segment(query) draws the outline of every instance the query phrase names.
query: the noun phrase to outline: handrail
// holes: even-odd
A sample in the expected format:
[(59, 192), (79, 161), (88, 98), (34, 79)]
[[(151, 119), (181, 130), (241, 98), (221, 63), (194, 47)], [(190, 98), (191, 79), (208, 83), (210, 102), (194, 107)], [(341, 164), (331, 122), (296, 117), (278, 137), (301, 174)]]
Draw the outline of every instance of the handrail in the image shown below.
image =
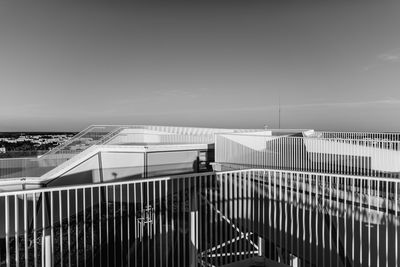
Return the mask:
[(141, 179), (108, 182), (88, 184), (71, 185), (63, 186), (51, 187), (32, 189), (14, 191), (0, 192), (0, 197), (5, 196), (24, 194), (28, 194), (66, 190), (103, 187), (117, 185), (121, 185), (139, 183), (145, 182), (146, 183), (157, 181), (173, 180), (183, 178), (190, 178), (211, 175), (221, 175), (238, 173), (239, 174), (251, 172), (261, 172), (266, 173), (270, 172), (282, 174), (297, 175), (302, 175), (314, 177), (323, 177), (342, 178), (359, 181), (361, 180), (387, 182), (400, 184), (400, 180), (395, 178), (381, 178), (365, 176), (361, 176), (342, 174), (338, 174), (315, 172), (300, 171), (284, 170), (272, 168), (248, 168), (250, 169), (232, 170), (228, 171), (208, 172), (184, 174), (156, 177), (152, 177)]
[[(108, 187), (106, 186), (120, 185), (142, 183), (146, 183), (150, 182), (159, 181), (174, 180), (184, 178), (192, 178), (205, 176), (210, 175), (215, 175), (215, 172), (204, 172), (200, 173), (194, 173), (174, 175), (158, 177), (152, 177), (141, 179), (130, 180), (118, 181), (107, 182), (88, 184), (72, 185), (52, 187), (48, 187), (32, 189), (21, 190), (15, 191), (10, 191), (0, 192), (0, 197), (15, 195), (39, 193), (67, 190), (82, 189), (89, 188)], [(250, 171), (248, 170), (241, 170), (237, 172)]]
[(47, 155), (56, 153), (62, 149), (63, 148), (69, 145), (74, 142), (74, 141), (82, 136), (88, 132), (89, 132), (89, 130), (94, 128), (96, 126), (91, 125), (78, 133), (62, 144), (61, 144), (53, 149), (42, 155), (40, 156), (42, 157), (47, 156)]

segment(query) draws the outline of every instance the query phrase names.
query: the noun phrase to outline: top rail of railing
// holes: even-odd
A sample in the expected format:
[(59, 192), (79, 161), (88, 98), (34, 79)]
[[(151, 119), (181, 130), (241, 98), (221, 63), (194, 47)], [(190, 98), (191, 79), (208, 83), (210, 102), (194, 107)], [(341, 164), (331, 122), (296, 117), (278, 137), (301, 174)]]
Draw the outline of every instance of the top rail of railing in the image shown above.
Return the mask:
[[(127, 180), (98, 183), (86, 184), (72, 185), (52, 187), (45, 187), (34, 189), (30, 189), (11, 191), (6, 191), (0, 192), (0, 197), (8, 196), (25, 194), (44, 193), (58, 191), (79, 189), (94, 188), (98, 188), (110, 186), (124, 185), (129, 184), (136, 184), (171, 180), (196, 178), (208, 176), (217, 174), (214, 172), (203, 172), (201, 173), (195, 173), (181, 174), (169, 176), (157, 177), (153, 177), (142, 179)], [(244, 172), (247, 170), (239, 170), (236, 172)]]
[(135, 184), (156, 182), (163, 181), (184, 179), (199, 178), (209, 176), (214, 176), (218, 177), (222, 175), (231, 174), (247, 174), (249, 173), (262, 174), (266, 173), (280, 175), (286, 175), (310, 177), (323, 177), (338, 178), (357, 181), (376, 181), (400, 184), (400, 180), (396, 178), (379, 178), (378, 181), (375, 177), (341, 174), (337, 174), (317, 172), (296, 171), (267, 168), (250, 168), (246, 169), (215, 172), (192, 173), (158, 177), (154, 177), (139, 179), (107, 182), (90, 184), (68, 185), (53, 187), (44, 187), (40, 188), (0, 192), (0, 197), (26, 194), (43, 193), (69, 190), (82, 189), (95, 188), (110, 187), (129, 184)]

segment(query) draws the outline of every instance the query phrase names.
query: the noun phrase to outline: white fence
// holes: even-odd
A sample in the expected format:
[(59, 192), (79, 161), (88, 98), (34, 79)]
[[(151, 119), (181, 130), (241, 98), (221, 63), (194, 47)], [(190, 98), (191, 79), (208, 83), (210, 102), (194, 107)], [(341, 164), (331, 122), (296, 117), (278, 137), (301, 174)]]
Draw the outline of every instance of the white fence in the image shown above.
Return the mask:
[(369, 132), (344, 132), (322, 131), (316, 131), (314, 135), (317, 136), (324, 138), (337, 139), (362, 139), (367, 140), (392, 141), (400, 141), (400, 133), (391, 133)]
[(296, 266), (398, 266), (399, 214), (399, 180), (387, 178), (377, 180), (370, 177), (353, 176), (261, 169), (167, 177), (105, 184), (63, 187), (4, 193), (0, 193), (0, 208), (3, 215), (0, 225), (0, 265), (11, 266), (31, 266), (44, 265), (71, 266), (220, 266), (260, 255), (274, 261)]
[(250, 133), (242, 134), (222, 134), (216, 136), (215, 161), (223, 165), (228, 168), (253, 168), (255, 167), (314, 172), (320, 172), (336, 174), (362, 175), (376, 177), (399, 177), (400, 173), (400, 141), (387, 141), (356, 139), (337, 139), (310, 137), (276, 136), (254, 135)]

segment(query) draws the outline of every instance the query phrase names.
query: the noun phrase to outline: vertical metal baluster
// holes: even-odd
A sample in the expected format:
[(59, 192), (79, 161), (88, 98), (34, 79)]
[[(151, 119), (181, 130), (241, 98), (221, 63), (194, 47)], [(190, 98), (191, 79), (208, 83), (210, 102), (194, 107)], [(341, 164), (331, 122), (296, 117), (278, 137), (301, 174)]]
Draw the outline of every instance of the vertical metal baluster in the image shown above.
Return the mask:
[(83, 239), (84, 261), (84, 266), (86, 267), (87, 261), (87, 256), (86, 258), (87, 250), (87, 246), (86, 237), (87, 239), (86, 232), (86, 189), (84, 188), (82, 188), (82, 194), (83, 202), (82, 200), (83, 216)]
[[(208, 252), (207, 243), (207, 228), (206, 230), (208, 220), (206, 220), (207, 216), (202, 217), (203, 213), (206, 214), (206, 210), (207, 202), (205, 192), (206, 183), (207, 179), (207, 176), (200, 176), (198, 181), (199, 185), (198, 192), (197, 191), (198, 196), (199, 218), (199, 225), (198, 229), (202, 232), (198, 235), (199, 237), (199, 244), (198, 248), (200, 261), (200, 265), (202, 266), (206, 263), (207, 259)], [(204, 207), (203, 208), (202, 203), (204, 203)], [(203, 193), (204, 191), (204, 195), (203, 197)]]
[(76, 251), (76, 266), (79, 266), (79, 229), (79, 224), (78, 207), (79, 203), (78, 198), (78, 189), (75, 189), (75, 236), (76, 240), (75, 238), (76, 245), (75, 243)]
[[(239, 216), (240, 219), (238, 221), (242, 220), (241, 228), (243, 228), (243, 220), (245, 225), (245, 219), (244, 221), (245, 215), (244, 216), (245, 208), (245, 204), (246, 206), (244, 194), (246, 184), (245, 183), (247, 173), (245, 169), (238, 177), (238, 183), (240, 188), (239, 193), (238, 195), (241, 203), (240, 207)], [(246, 249), (246, 240), (245, 243), (241, 242), (239, 247), (240, 249), (240, 253), (239, 260), (245, 259), (244, 258), (244, 253)], [(246, 235), (246, 233), (244, 233), (244, 239), (245, 241)], [(244, 230), (246, 230), (245, 227)]]
[(271, 210), (272, 206), (272, 193), (271, 195), (272, 189), (271, 173), (272, 172), (268, 171), (268, 213), (268, 224), (269, 230), (268, 228), (269, 234), (268, 232), (269, 238), (269, 258), (272, 259), (273, 259), (274, 254), (273, 249), (273, 233), (272, 214)]
[[(224, 221), (222, 216), (227, 216), (227, 212), (225, 204), (226, 202), (226, 190), (225, 192), (226, 185), (225, 180), (226, 174), (217, 174), (215, 175), (219, 175), (220, 185), (219, 203), (220, 203), (221, 214), (219, 216), (219, 220), (220, 228), (219, 226), (220, 236), (220, 244), (222, 244), (224, 240), (227, 241), (227, 236), (224, 236), (224, 226), (223, 228)], [(225, 248), (220, 247), (220, 254), (225, 256), (223, 256), (221, 256), (221, 259), (220, 264), (223, 265), (227, 264), (226, 259), (226, 255), (224, 255), (224, 252), (223, 252), (226, 247), (225, 245)]]
[(309, 175), (308, 177), (309, 187), (309, 238), (310, 256), (310, 267), (312, 264), (312, 259), (313, 261), (312, 252), (312, 232), (313, 234), (312, 225), (312, 188), (312, 181), (313, 175)]
[(367, 215), (368, 219), (368, 256), (368, 266), (371, 266), (371, 249), (370, 251), (371, 243), (371, 205), (371, 197), (372, 199), (371, 190), (371, 180), (369, 179), (365, 182), (367, 182), (368, 190), (368, 211)]
[(54, 245), (54, 203), (54, 192), (52, 191), (49, 192), (50, 196), (50, 216), (51, 236), (51, 257), (51, 264), (53, 265), (55, 264), (54, 259), (54, 250), (55, 252)]
[(160, 267), (163, 266), (163, 248), (165, 248), (165, 246), (163, 246), (163, 237), (162, 239), (163, 233), (162, 222), (163, 216), (162, 218), (163, 210), (163, 204), (164, 202), (162, 200), (162, 181), (160, 181), (158, 182), (159, 186), (159, 236), (160, 248), (159, 246), (160, 254)]
[[(33, 198), (33, 233), (34, 239), (33, 237), (34, 249), (34, 266), (36, 267), (37, 265), (37, 259), (38, 261), (37, 252), (37, 215), (37, 207), (36, 194), (34, 193), (32, 194)], [(7, 243), (8, 245), (8, 242)]]
[[(255, 219), (255, 209), (254, 205), (255, 201), (254, 188), (255, 190), (254, 181), (255, 181), (254, 177), (254, 173), (253, 171), (249, 171), (250, 176), (249, 177), (250, 180), (249, 184), (249, 188), (248, 192), (249, 196), (246, 199), (247, 202), (250, 207), (247, 213), (248, 215), (249, 213), (250, 221), (250, 227), (251, 227), (249, 235), (251, 234), (251, 236), (249, 236), (249, 241), (252, 240), (252, 237), (255, 236), (255, 229), (254, 225)], [(253, 252), (252, 244), (249, 242), (248, 241), (249, 251), (249, 255), (252, 250)]]
[(61, 266), (64, 266), (63, 248), (63, 220), (62, 209), (63, 211), (62, 204), (62, 191), (60, 190), (58, 191), (59, 203), (59, 228), (60, 234), (59, 233), (60, 251), (60, 260)]
[[(288, 198), (287, 194), (288, 192), (288, 173), (285, 173), (285, 175), (283, 178), (284, 182), (283, 197), (284, 197), (283, 202), (285, 213), (285, 219), (284, 223), (285, 227), (284, 234), (284, 240), (283, 244), (285, 249), (285, 251), (287, 251), (289, 246), (288, 243), (288, 224), (287, 220), (288, 216), (288, 208), (287, 210)], [(288, 263), (288, 259), (286, 259), (286, 254), (284, 257), (284, 262), (287, 263)]]
[(177, 218), (177, 231), (176, 229), (177, 237), (177, 255), (178, 253), (177, 262), (177, 266), (179, 267), (181, 264), (181, 258), (180, 251), (181, 253), (180, 238), (180, 226), (181, 210), (180, 193), (180, 182), (181, 178), (179, 178), (176, 180), (177, 184), (177, 214), (176, 212)]
[[(256, 183), (257, 170), (255, 169), (250, 171), (251, 185), (250, 197), (249, 202), (251, 206), (251, 220), (252, 224), (251, 227), (252, 227), (251, 231), (252, 235), (250, 239), (256, 246), (258, 241), (257, 240), (258, 236), (261, 236), (261, 234), (258, 230), (257, 225), (258, 211), (257, 206), (258, 208), (258, 199), (259, 199), (257, 194), (258, 190)], [(256, 250), (254, 245), (252, 249), (252, 245), (253, 244), (249, 244), (251, 249), (249, 253), (250, 257), (254, 256), (252, 255), (257, 255), (257, 253), (253, 253), (251, 252)]]
[(175, 198), (175, 194), (177, 194), (178, 193), (176, 184), (176, 180), (173, 179), (172, 181), (171, 192), (171, 207), (172, 213), (171, 217), (172, 221), (171, 223), (173, 231), (172, 232), (172, 254), (172, 266), (176, 267), (176, 263), (175, 254), (176, 254), (175, 249), (176, 241), (177, 243), (176, 237), (178, 229), (175, 226), (177, 218), (177, 211), (178, 207), (176, 205), (178, 204), (176, 199)]
[(277, 251), (278, 241), (277, 233), (278, 229), (277, 216), (277, 208), (278, 204), (277, 193), (277, 175), (275, 170), (270, 173), (272, 175), (271, 178), (273, 189), (272, 201), (273, 207), (273, 221), (272, 219), (273, 225), (272, 229), (273, 231), (273, 247), (272, 245), (273, 251), (273, 260), (274, 258), (276, 262), (277, 261), (278, 255)]
[(244, 245), (241, 241), (242, 246), (240, 250), (241, 254), (241, 259), (245, 259), (248, 249), (248, 244), (247, 237), (249, 233), (248, 230), (249, 230), (247, 226), (247, 211), (248, 213), (247, 201), (248, 181), (247, 182), (248, 176), (248, 172), (246, 169), (240, 177), (240, 183), (239, 183), (241, 187), (240, 195), (241, 201), (242, 199), (241, 214), (242, 226), (244, 233), (244, 238), (243, 236)]
[(116, 217), (116, 186), (114, 185), (112, 185), (112, 197), (113, 215), (113, 246), (113, 252), (114, 266), (117, 266), (117, 249), (116, 251), (117, 244), (116, 235), (117, 237), (116, 228), (116, 222), (117, 224)]
[(295, 254), (294, 229), (294, 188), (295, 184), (294, 179), (294, 174), (291, 170), (287, 175), (288, 175), (289, 184), (288, 195), (289, 193), (288, 200), (288, 204), (290, 207), (290, 216), (288, 220), (289, 220), (290, 226), (290, 232), (289, 237), (288, 239), (290, 244), (289, 251), (290, 251), (289, 258), (288, 260), (290, 265), (290, 263), (291, 259), (290, 254), (294, 255)]
[[(258, 188), (256, 184), (256, 178), (258, 173), (257, 170), (252, 170), (251, 173), (252, 185), (250, 193), (251, 195), (250, 203), (252, 207), (251, 210), (252, 210), (252, 214), (251, 219), (253, 223), (252, 224), (252, 231), (253, 243), (257, 244), (258, 243), (257, 238), (262, 235), (258, 228), (257, 221), (259, 217), (259, 203)], [(250, 257), (254, 256), (250, 253)], [(251, 250), (254, 251), (254, 249)]]
[[(191, 232), (193, 231), (192, 226), (193, 228), (193, 223), (192, 221), (191, 214), (194, 209), (192, 207), (192, 201), (191, 199), (193, 194), (192, 189), (191, 180), (195, 179), (197, 176), (189, 177), (187, 185), (188, 193), (188, 218), (187, 224), (188, 226), (189, 240), (188, 244), (190, 244), (192, 239), (192, 235)], [(191, 250), (188, 250), (188, 256), (189, 254), (188, 261), (189, 264), (187, 264), (189, 267), (192, 263), (191, 259), (192, 260), (190, 256), (192, 252)], [(197, 241), (196, 239), (192, 240), (194, 241), (193, 245), (196, 249), (197, 247)], [(197, 231), (197, 229), (195, 226), (195, 231)], [(183, 246), (186, 247), (186, 244)], [(161, 260), (160, 263), (162, 262)], [(186, 261), (185, 264), (186, 265)]]
[(120, 193), (120, 248), (121, 252), (120, 256), (121, 256), (120, 260), (121, 265), (125, 265), (124, 260), (124, 253), (125, 249), (124, 242), (124, 235), (123, 226), (124, 222), (123, 213), (124, 208), (123, 207), (123, 184), (121, 184), (119, 185)]
[[(236, 197), (235, 197), (237, 204), (237, 210), (236, 215), (235, 217), (237, 222), (240, 220), (241, 210), (243, 207), (243, 199), (240, 198), (241, 190), (242, 187), (240, 183), (240, 176), (242, 175), (243, 171), (239, 171), (241, 172), (237, 172), (235, 176), (236, 190)], [(240, 253), (235, 255), (235, 260), (240, 260), (240, 256), (241, 256), (240, 252), (241, 252), (242, 245), (240, 241), (240, 232), (235, 231), (238, 236), (238, 242), (236, 242), (236, 249), (235, 251)], [(238, 227), (238, 225), (235, 226)]]
[[(233, 194), (233, 186), (234, 182), (233, 173), (231, 172), (227, 174), (227, 184), (228, 200), (228, 213), (227, 215), (230, 221), (229, 225), (227, 225), (227, 230), (228, 240), (232, 240), (234, 239), (234, 235), (232, 233), (232, 225), (234, 221), (234, 211), (235, 206)], [(232, 252), (234, 245), (232, 242), (230, 246), (231, 250), (229, 252), (228, 250), (225, 252), (229, 253), (229, 258), (227, 254), (227, 263), (228, 262), (229, 263), (233, 262), (233, 252)]]
[(109, 244), (110, 246), (109, 228), (109, 223), (110, 219), (109, 214), (109, 188), (106, 184), (105, 189), (106, 192), (105, 201), (106, 217), (105, 221), (106, 225), (106, 252), (107, 266), (109, 266), (110, 262), (110, 254), (109, 249), (110, 251)]
[[(138, 236), (138, 231), (137, 214), (138, 212), (136, 208), (137, 204), (137, 192), (136, 183), (134, 183), (133, 186), (133, 210), (134, 228), (134, 266), (137, 266), (138, 248), (139, 239)], [(167, 228), (167, 223), (166, 226)]]
[(336, 191), (335, 189), (336, 195), (336, 225), (337, 223), (336, 230), (336, 243), (337, 261), (337, 267), (339, 267), (340, 257), (340, 252), (339, 247), (340, 241), (339, 236), (340, 230), (339, 211), (339, 196), (340, 178), (338, 177), (336, 177)]
[[(212, 175), (208, 175), (209, 183), (210, 186), (209, 190), (210, 196), (209, 200), (211, 208), (210, 211), (210, 217), (211, 221), (210, 226), (210, 235), (211, 233), (210, 240), (211, 244), (210, 245), (210, 249), (216, 247), (217, 245), (216, 239), (217, 235), (216, 230), (217, 225), (216, 218), (217, 207), (215, 199), (215, 192), (216, 194), (215, 187), (215, 182)], [(215, 257), (210, 257), (210, 264), (217, 265), (218, 259), (217, 253), (216, 249), (215, 252), (210, 250), (210, 255), (215, 255)]]
[(262, 212), (262, 218), (260, 222), (261, 231), (264, 241), (264, 247), (263, 256), (266, 257), (267, 257), (266, 245), (267, 245), (266, 240), (267, 233), (266, 228), (265, 212), (266, 204), (266, 194), (265, 189), (266, 175), (266, 171), (264, 170), (262, 170), (262, 176), (259, 181), (260, 187), (260, 192), (262, 193), (262, 197), (261, 201), (262, 209), (261, 214)]
[(322, 175), (322, 204), (321, 208), (322, 224), (322, 233), (321, 231), (322, 237), (322, 265), (326, 264), (325, 263), (325, 250), (326, 252), (325, 245), (325, 194), (326, 196), (325, 189), (325, 184), (326, 176), (324, 175)]
[(70, 220), (71, 216), (70, 205), (70, 191), (71, 190), (67, 189), (67, 221), (68, 245), (68, 249), (67, 247), (68, 255), (68, 266), (70, 267), (72, 266), (71, 261), (71, 237)]
[(153, 235), (152, 233), (153, 241), (153, 249), (154, 261), (153, 266), (157, 266), (157, 250), (156, 245), (157, 241), (156, 226), (157, 222), (156, 215), (158, 208), (157, 209), (156, 196), (156, 181), (153, 181), (153, 207), (154, 211), (153, 218)]
[(256, 195), (257, 191), (255, 174), (257, 170), (249, 170), (249, 180), (250, 178), (249, 185), (248, 196), (246, 199), (247, 203), (248, 201), (249, 208), (247, 213), (249, 217), (249, 227), (251, 227), (249, 234), (248, 243), (249, 248), (248, 253), (248, 258), (253, 256), (252, 252), (255, 251), (255, 245), (257, 245), (257, 237), (261, 233), (257, 232), (256, 223), (257, 210), (256, 209), (256, 201), (258, 198)]
[(352, 218), (352, 237), (351, 235), (352, 243), (352, 262), (355, 262), (355, 246), (354, 242), (355, 238), (355, 228), (354, 230), (355, 223), (354, 219), (355, 211), (355, 191), (356, 189), (355, 180), (356, 182), (355, 178), (353, 178), (351, 179), (352, 183), (351, 191), (352, 203), (352, 210), (351, 214)]
[[(9, 238), (10, 236), (10, 220), (9, 215), (10, 217), (9, 202), (9, 196), (6, 195), (4, 198), (5, 198), (5, 236), (6, 254), (6, 266), (8, 267), (11, 265), (10, 252)], [(35, 254), (36, 256), (36, 253)]]
[[(236, 207), (235, 212), (234, 219), (236, 219), (236, 221), (239, 221), (239, 210), (241, 203), (241, 202), (239, 199), (239, 173), (243, 172), (241, 171), (239, 172), (234, 173), (234, 185), (235, 183), (234, 190), (235, 190), (234, 194), (234, 198), (236, 203)], [(239, 241), (235, 242), (235, 250), (233, 251), (240, 252), (240, 248), (238, 243), (240, 242), (240, 233), (239, 233), (236, 231), (234, 231), (235, 235), (239, 234), (238, 236), (238, 240)], [(238, 260), (238, 256), (239, 257), (241, 256), (236, 254), (234, 256), (234, 261)]]
[(101, 263), (103, 263), (102, 246), (103, 242), (102, 241), (102, 214), (101, 210), (102, 206), (102, 201), (101, 194), (103, 188), (104, 190), (104, 186), (102, 189), (101, 185), (99, 188), (98, 186), (98, 201), (99, 219), (99, 223), (98, 221), (99, 227), (99, 237), (98, 241), (99, 243), (100, 257), (99, 261), (100, 267), (104, 264)]
[(300, 191), (299, 178), (299, 174), (295, 173), (297, 174), (294, 174), (296, 178), (296, 233), (297, 241), (296, 248), (297, 256), (300, 257), (300, 218), (299, 214), (300, 210), (299, 211), (300, 201), (300, 194), (299, 189)]
[[(147, 228), (147, 242), (148, 244), (147, 249), (147, 258), (148, 258), (147, 262), (148, 267), (150, 267), (152, 259), (152, 257), (150, 257), (151, 246), (150, 246), (153, 235), (151, 233), (152, 229), (150, 223)], [(153, 207), (154, 209), (154, 204), (153, 202), (153, 206), (150, 205), (151, 197), (151, 184), (149, 183), (155, 183), (153, 182), (147, 182), (146, 190), (147, 194), (147, 205)], [(152, 255), (154, 253), (153, 251)], [(153, 193), (154, 195), (154, 192)]]
[(329, 216), (329, 246), (330, 258), (330, 262), (329, 266), (332, 266), (333, 255), (332, 242), (333, 242), (332, 237), (333, 224), (332, 223), (332, 217), (333, 209), (332, 198), (333, 184), (332, 186), (333, 181), (332, 176), (328, 176), (329, 186), (329, 206), (328, 210)]
[(168, 267), (169, 263), (169, 261), (168, 257), (169, 253), (168, 248), (170, 247), (169, 240), (168, 235), (169, 237), (168, 224), (168, 203), (168, 181), (166, 180), (164, 181), (165, 199), (166, 210), (165, 213), (165, 240), (166, 248), (167, 248), (165, 253), (166, 261), (166, 266)]
[(18, 199), (18, 195), (14, 195), (14, 221), (15, 239), (15, 265), (18, 266), (19, 266), (19, 226), (19, 214)]
[(319, 194), (318, 190), (319, 184), (319, 175), (315, 175), (315, 216), (315, 237), (316, 243), (315, 241), (315, 246), (316, 262), (315, 260), (317, 267), (319, 264), (319, 254), (318, 256), (319, 248), (319, 237), (318, 232), (319, 228), (318, 217), (319, 209), (318, 211), (319, 205), (318, 200)]
[(247, 168), (247, 170), (245, 170), (244, 176), (241, 176), (242, 194), (243, 203), (242, 216), (244, 222), (243, 227), (243, 228), (245, 232), (244, 237), (244, 242), (242, 251), (242, 255), (243, 259), (246, 259), (251, 248), (250, 242), (251, 226), (251, 222), (249, 221), (250, 217), (251, 209), (249, 202), (249, 192), (251, 185), (250, 176), (250, 172)]
[[(144, 229), (144, 225), (142, 226), (140, 226), (138, 230), (139, 230), (139, 239), (141, 247), (140, 252), (141, 262), (141, 266), (144, 266), (144, 246), (143, 241)], [(143, 211), (144, 206), (143, 199), (143, 182), (141, 182), (140, 185), (140, 191), (139, 198), (140, 204), (139, 213), (140, 215)]]
[(44, 266), (45, 260), (45, 231), (46, 233), (45, 224), (45, 194), (43, 191), (41, 194), (42, 198), (41, 199), (42, 215), (41, 217), (42, 219), (42, 228), (41, 245), (41, 265)]
[(29, 266), (28, 247), (28, 218), (29, 220), (27, 205), (27, 194), (25, 194), (23, 195), (24, 207), (24, 256), (25, 266), (27, 267)]
[[(305, 224), (306, 226), (305, 217), (305, 205), (306, 207), (305, 201), (304, 182), (304, 180), (305, 174), (299, 174), (300, 178), (299, 176), (300, 181), (299, 188), (301, 188), (302, 192), (302, 208), (303, 212), (302, 216), (303, 226), (302, 224), (303, 232), (303, 246), (302, 244), (303, 252), (303, 257), (304, 265), (306, 262), (306, 254), (305, 250), (306, 242)], [(301, 187), (300, 185), (301, 183)]]
[[(277, 172), (279, 181), (278, 194), (278, 198), (279, 216), (279, 225), (278, 229), (279, 237), (279, 244), (281, 251), (280, 256), (282, 256), (283, 243), (282, 238), (282, 216), (282, 209), (283, 211), (282, 204), (283, 200), (282, 199), (282, 181), (283, 177), (282, 176), (282, 172), (279, 171)], [(282, 258), (280, 258), (279, 262), (282, 262)]]
[(386, 197), (385, 195), (386, 204), (385, 202), (386, 210), (385, 222), (386, 230), (386, 247), (385, 245), (386, 251), (386, 267), (389, 267), (389, 259), (388, 246), (389, 246), (388, 242), (389, 238), (388, 234), (389, 216), (389, 181), (385, 181), (386, 185)]
[[(214, 185), (214, 205), (216, 210), (215, 213), (215, 241), (215, 247), (219, 249), (221, 244), (220, 239), (221, 232), (220, 227), (220, 223), (219, 218), (222, 211), (219, 200), (220, 193), (218, 189), (221, 189), (218, 185), (219, 178), (219, 174), (211, 175), (212, 179), (213, 177)], [(215, 254), (218, 256), (216, 261), (215, 262), (216, 265), (221, 265), (222, 255), (222, 251), (215, 250)]]
[[(230, 207), (231, 199), (229, 195), (229, 188), (230, 182), (229, 175), (230, 174), (226, 173), (225, 174), (223, 177), (225, 178), (224, 189), (225, 195), (224, 193), (225, 209), (225, 215), (228, 220), (231, 216), (230, 215)], [(224, 264), (228, 264), (229, 263), (228, 252), (228, 246), (231, 239), (229, 230), (230, 230), (229, 225), (227, 225), (222, 221), (223, 226), (224, 224), (226, 225), (224, 230), (225, 230), (225, 235), (226, 245), (224, 249), (225, 253), (224, 262)]]
[[(235, 177), (239, 174), (235, 173), (232, 173), (233, 179), (233, 186), (232, 191), (233, 189), (233, 194), (234, 206), (233, 204), (234, 211), (232, 219), (232, 223), (235, 224), (236, 220), (237, 221), (239, 210), (240, 203), (238, 199), (238, 186), (237, 177)], [(237, 252), (238, 250), (238, 242), (235, 242), (234, 247), (234, 251), (232, 252)], [(238, 256), (236, 253), (232, 253), (233, 257), (233, 261), (236, 261)], [(233, 234), (236, 239), (237, 237), (237, 232), (235, 228), (234, 229)]]
[(248, 245), (247, 238), (248, 233), (246, 211), (247, 213), (247, 204), (246, 197), (248, 184), (247, 183), (247, 173), (248, 175), (247, 169), (243, 171), (242, 175), (239, 176), (239, 184), (241, 188), (240, 192), (240, 196), (241, 202), (242, 203), (241, 208), (240, 217), (242, 221), (241, 227), (241, 231), (244, 233), (243, 238), (243, 242), (241, 242), (241, 250), (240, 248), (241, 255), (240, 259), (245, 259)]
[(393, 182), (394, 186), (395, 186), (394, 193), (395, 200), (394, 206), (395, 204), (394, 217), (395, 236), (395, 250), (394, 248), (395, 254), (395, 266), (398, 266), (398, 227), (398, 182)]
[(363, 209), (363, 204), (362, 206), (363, 198), (362, 200), (363, 186), (362, 180), (360, 177), (359, 182), (359, 214), (360, 214), (359, 218), (359, 222), (360, 240), (360, 265), (362, 266), (363, 257), (362, 250), (362, 225), (363, 217), (362, 219)]
[(91, 206), (90, 204), (91, 210), (90, 208), (91, 212), (91, 259), (92, 267), (93, 267), (95, 263), (94, 262), (94, 213), (93, 209), (94, 209), (93, 187), (91, 187), (90, 190), (90, 200)]
[(395, 201), (395, 209), (394, 218), (395, 236), (395, 266), (398, 266), (398, 182), (394, 182), (395, 189), (394, 193)]
[(127, 198), (126, 196), (127, 201), (126, 203), (127, 215), (126, 220), (125, 220), (127, 224), (127, 237), (126, 235), (127, 241), (127, 258), (126, 256), (127, 262), (127, 266), (131, 267), (131, 260), (130, 262), (131, 256), (131, 249), (130, 242), (131, 244), (131, 239), (130, 220), (131, 222), (130, 215), (131, 217), (130, 210), (130, 189), (131, 183), (127, 184), (126, 185), (126, 192)]
[(347, 265), (347, 222), (348, 218), (347, 211), (347, 182), (348, 178), (346, 176), (344, 179), (343, 177), (344, 183), (344, 221), (344, 262), (345, 260), (344, 267), (348, 266)]
[[(237, 214), (238, 203), (236, 199), (236, 193), (235, 195), (236, 189), (236, 174), (232, 172), (231, 171), (230, 175), (232, 187), (231, 188), (231, 197), (232, 201), (231, 208), (232, 206), (231, 219), (231, 226), (232, 228), (232, 224), (235, 222), (236, 212)], [(237, 243), (233, 243), (232, 246), (233, 249), (231, 249), (231, 262), (237, 261), (236, 260), (236, 255), (234, 255), (234, 252), (237, 251)], [(232, 230), (233, 229), (229, 228), (232, 234), (231, 239), (232, 241), (235, 237), (236, 239), (236, 231), (232, 231)]]

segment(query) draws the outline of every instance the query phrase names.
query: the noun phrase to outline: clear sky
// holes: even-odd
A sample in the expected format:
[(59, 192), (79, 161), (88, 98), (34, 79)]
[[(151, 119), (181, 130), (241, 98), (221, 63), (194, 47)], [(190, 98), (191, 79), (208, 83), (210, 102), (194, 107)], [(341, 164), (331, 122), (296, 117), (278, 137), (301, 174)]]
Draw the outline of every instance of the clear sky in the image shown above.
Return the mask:
[(237, 1), (231, 0), (196, 1), (89, 1), (85, 0), (51, 1), (0, 0), (0, 131), (57, 130), (79, 130), (91, 124), (142, 124), (232, 127), (278, 127), (278, 98), (281, 102), (281, 124), (283, 128), (308, 128), (338, 130), (371, 130), (400, 131), (400, 1), (368, 0)]

